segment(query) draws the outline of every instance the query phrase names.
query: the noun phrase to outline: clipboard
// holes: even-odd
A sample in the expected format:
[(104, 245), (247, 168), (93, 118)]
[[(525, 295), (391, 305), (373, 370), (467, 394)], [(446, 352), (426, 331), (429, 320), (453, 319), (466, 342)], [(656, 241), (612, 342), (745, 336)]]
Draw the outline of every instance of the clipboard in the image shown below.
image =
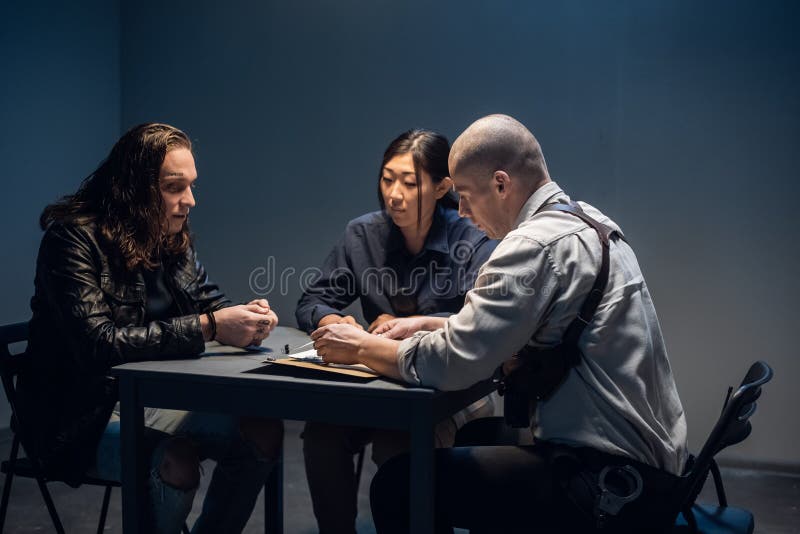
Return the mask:
[(297, 367), (319, 371), (341, 374), (361, 378), (379, 378), (380, 376), (364, 365), (323, 364), (308, 361), (296, 360), (289, 358), (279, 358), (281, 359), (269, 360), (265, 362), (276, 364)]

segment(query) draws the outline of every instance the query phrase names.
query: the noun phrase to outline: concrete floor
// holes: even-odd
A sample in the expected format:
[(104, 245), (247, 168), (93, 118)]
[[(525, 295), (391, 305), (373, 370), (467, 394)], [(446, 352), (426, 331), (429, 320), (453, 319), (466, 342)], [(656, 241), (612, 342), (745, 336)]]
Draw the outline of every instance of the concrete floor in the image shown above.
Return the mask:
[[(800, 476), (754, 470), (724, 468), (723, 475), (730, 503), (747, 508), (754, 513), (756, 520), (755, 532), (761, 534), (800, 534)], [(302, 428), (302, 422), (287, 422), (285, 446), (284, 503), (285, 532), (295, 534), (317, 533), (304, 472), (299, 434)], [(67, 532), (84, 533), (95, 532), (103, 490), (95, 487), (70, 488), (62, 484), (51, 484), (51, 492)], [(35, 482), (27, 479), (16, 479), (13, 485), (8, 515), (4, 532), (13, 534), (53, 532), (53, 528)], [(373, 533), (368, 496), (369, 483), (375, 471), (374, 465), (367, 459), (365, 463), (359, 498), (358, 533)], [(119, 490), (115, 490), (112, 496), (105, 532), (121, 533), (121, 507)], [(263, 533), (263, 495), (246, 529), (247, 534)], [(198, 494), (189, 523), (197, 516), (205, 489), (204, 485)], [(713, 484), (709, 484), (700, 499), (710, 502), (714, 501)], [(7, 458), (10, 442), (0, 443), (0, 456)], [(204, 469), (209, 474), (213, 466), (210, 462)]]

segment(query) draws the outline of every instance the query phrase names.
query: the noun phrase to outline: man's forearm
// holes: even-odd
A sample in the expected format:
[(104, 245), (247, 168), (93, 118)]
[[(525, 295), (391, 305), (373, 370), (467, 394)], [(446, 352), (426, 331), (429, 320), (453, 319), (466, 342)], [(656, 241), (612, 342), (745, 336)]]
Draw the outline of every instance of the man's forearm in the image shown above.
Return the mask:
[(443, 327), (447, 320), (450, 314), (446, 316), (426, 316), (425, 322), (425, 326), (424, 330), (429, 331), (433, 331)]
[(397, 353), (400, 343), (399, 341), (384, 338), (377, 336), (370, 336), (363, 341), (359, 347), (357, 355), (359, 362), (369, 367), (384, 376), (400, 380), (403, 380), (399, 370)]

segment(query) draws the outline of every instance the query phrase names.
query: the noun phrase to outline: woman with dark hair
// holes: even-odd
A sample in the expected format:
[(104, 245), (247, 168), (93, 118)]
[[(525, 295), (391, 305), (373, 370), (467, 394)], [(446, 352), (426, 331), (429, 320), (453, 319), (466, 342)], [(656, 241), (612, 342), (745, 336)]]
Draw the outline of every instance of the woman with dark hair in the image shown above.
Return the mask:
[[(473, 285), (478, 269), (488, 258), (496, 244), (467, 220), (459, 217), (448, 169), (449, 143), (445, 137), (432, 131), (416, 129), (402, 133), (385, 150), (378, 177), (378, 198), (381, 210), (364, 215), (348, 223), (344, 235), (324, 262), (319, 279), (309, 286), (297, 304), (296, 315), (299, 327), (309, 332), (331, 323), (349, 323), (363, 328), (354, 317), (342, 311), (352, 303), (359, 300), (369, 332), (378, 332), (390, 325), (410, 329), (435, 329), (447, 316), (460, 310), (466, 293)], [(321, 533), (354, 533), (357, 510), (353, 457), (366, 443), (373, 442), (373, 460), (379, 465), (391, 457), (408, 449), (408, 435), (399, 432), (308, 422), (303, 433), (305, 462), (314, 511)], [(451, 447), (456, 429), (472, 418), (492, 414), (492, 405), (488, 398), (438, 424), (435, 435), (437, 447)], [(396, 324), (398, 317), (414, 317), (406, 321)]]
[[(32, 443), (48, 472), (76, 486), (86, 472), (119, 481), (121, 471), (117, 383), (106, 375), (112, 366), (133, 361), (194, 357), (203, 352), (205, 342), (213, 340), (240, 347), (261, 343), (279, 321), (265, 299), (234, 307), (207, 276), (194, 251), (188, 225), (188, 214), (195, 205), (193, 191), (197, 177), (190, 139), (181, 131), (169, 125), (151, 123), (134, 127), (117, 142), (101, 165), (83, 181), (77, 192), (45, 208), (40, 221), (44, 233), (37, 261), (29, 344), (30, 367), (20, 378), (19, 388), (24, 419), (38, 421), (29, 431)], [(281, 421), (153, 409), (145, 409), (145, 433), (152, 459), (149, 481), (153, 532), (178, 533), (189, 513), (200, 476), (199, 461), (207, 456), (218, 461), (203, 509), (193, 532), (240, 532), (248, 520), (256, 498), (278, 454), (283, 432)]]

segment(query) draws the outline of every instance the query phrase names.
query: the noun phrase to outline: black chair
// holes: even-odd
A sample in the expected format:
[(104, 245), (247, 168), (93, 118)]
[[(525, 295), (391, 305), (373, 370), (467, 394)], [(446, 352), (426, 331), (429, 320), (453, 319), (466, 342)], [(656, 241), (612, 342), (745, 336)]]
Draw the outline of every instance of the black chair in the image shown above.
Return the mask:
[[(58, 482), (62, 480), (48, 477), (39, 459), (26, 448), (26, 457), (18, 457), (20, 444), (29, 443), (18, 418), (18, 409), (16, 393), (16, 379), (25, 364), (25, 353), (11, 354), (10, 345), (28, 340), (28, 322), (0, 326), (0, 376), (6, 396), (11, 408), (11, 427), (13, 438), (9, 458), (0, 464), (0, 470), (5, 476), (2, 498), (0, 502), (0, 532), (3, 531), (14, 476), (36, 479), (38, 485), (57, 533), (61, 534), (65, 532), (47, 485), (52, 482)], [(85, 476), (81, 482), (88, 485), (105, 487), (97, 532), (103, 533), (112, 489), (122, 485), (117, 481)], [(184, 524), (183, 532), (189, 534), (188, 528)]]
[[(715, 455), (727, 447), (741, 442), (748, 437), (752, 429), (749, 418), (756, 411), (756, 401), (761, 393), (761, 386), (771, 380), (774, 371), (764, 362), (758, 361), (752, 365), (735, 393), (729, 388), (721, 415), (697, 457), (691, 456), (676, 490), (675, 524), (672, 534), (752, 534), (754, 529), (754, 516), (747, 510), (729, 506), (719, 469), (714, 459)], [(459, 429), (454, 446), (511, 445), (520, 444), (516, 430), (505, 425), (503, 417), (488, 417), (471, 421)], [(719, 504), (699, 504), (696, 500), (710, 473), (713, 477)]]
[[(764, 361), (758, 361), (751, 366), (738, 389), (731, 395), (733, 388), (729, 388), (721, 415), (697, 457), (691, 457), (681, 481), (679, 495), (683, 497), (679, 504), (679, 514), (673, 533), (684, 532), (711, 534), (752, 534), (754, 527), (754, 516), (747, 510), (729, 506), (727, 500), (719, 469), (714, 459), (715, 455), (727, 447), (741, 442), (748, 437), (752, 429), (749, 419), (756, 410), (756, 402), (761, 393), (761, 387), (773, 378), (773, 371)], [(695, 503), (710, 472), (713, 478), (718, 499), (718, 505)]]

